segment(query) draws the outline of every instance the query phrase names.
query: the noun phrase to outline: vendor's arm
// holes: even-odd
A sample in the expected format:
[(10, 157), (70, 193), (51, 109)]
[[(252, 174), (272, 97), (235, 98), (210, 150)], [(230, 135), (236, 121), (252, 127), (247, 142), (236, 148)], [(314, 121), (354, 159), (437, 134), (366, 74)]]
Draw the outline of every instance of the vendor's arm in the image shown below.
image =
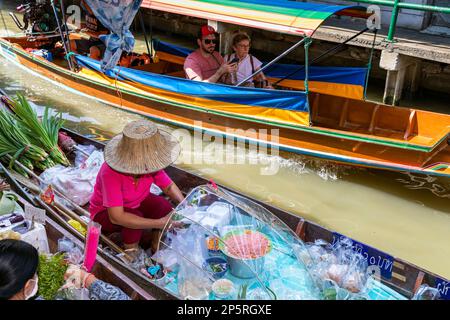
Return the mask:
[(101, 180), (103, 192), (103, 206), (107, 208), (109, 218), (112, 223), (121, 226), (132, 229), (144, 229), (163, 228), (167, 220), (166, 218), (152, 219), (144, 218), (126, 211), (124, 208), (121, 178), (122, 175), (112, 170), (106, 170), (101, 173), (102, 175)]
[(178, 187), (173, 181), (169, 186), (162, 190), (168, 196), (169, 196), (172, 201), (177, 204), (183, 201), (184, 199), (184, 197), (182, 193)]
[(78, 288), (76, 289), (84, 288), (88, 289), (89, 293), (89, 298), (92, 300), (131, 300), (121, 289), (103, 281), (98, 279), (92, 274), (81, 268), (80, 266), (71, 264), (67, 270), (64, 276), (66, 283), (62, 288)]
[(162, 229), (165, 225), (167, 221), (167, 217), (156, 219), (150, 219), (141, 217), (131, 213), (125, 211), (123, 206), (118, 207), (113, 207), (107, 208), (108, 213), (111, 223), (132, 229)]
[(121, 289), (103, 281), (96, 278), (91, 274), (87, 279), (85, 286), (89, 291), (89, 298), (92, 300), (131, 300)]
[(156, 185), (168, 196), (169, 196), (172, 201), (177, 204), (181, 202), (184, 198), (179, 188), (178, 187), (171, 179), (164, 170), (161, 170), (155, 173), (154, 173), (153, 177)]

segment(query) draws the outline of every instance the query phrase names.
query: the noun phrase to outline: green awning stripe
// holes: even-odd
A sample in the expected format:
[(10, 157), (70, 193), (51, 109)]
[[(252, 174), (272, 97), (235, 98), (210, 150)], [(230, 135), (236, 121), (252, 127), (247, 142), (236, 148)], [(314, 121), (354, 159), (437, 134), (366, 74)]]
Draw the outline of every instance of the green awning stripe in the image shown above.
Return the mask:
[[(260, 11), (266, 13), (273, 13), (286, 15), (294, 18), (298, 17), (312, 19), (325, 20), (331, 15), (335, 13), (334, 11), (316, 11), (308, 10), (294, 9), (283, 7), (273, 6), (262, 4), (247, 3), (247, 2), (228, 0), (197, 0), (195, 1), (225, 6), (230, 7), (252, 10)], [(274, 0), (274, 5), (277, 2)]]

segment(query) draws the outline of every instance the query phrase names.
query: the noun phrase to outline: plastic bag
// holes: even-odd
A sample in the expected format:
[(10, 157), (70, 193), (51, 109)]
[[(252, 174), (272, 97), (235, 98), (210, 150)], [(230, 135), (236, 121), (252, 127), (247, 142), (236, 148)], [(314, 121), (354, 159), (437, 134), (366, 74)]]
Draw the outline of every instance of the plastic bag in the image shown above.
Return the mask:
[(185, 260), (180, 262), (180, 267), (177, 280), (178, 282), (178, 290), (179, 294), (182, 299), (195, 300), (203, 300), (208, 298), (210, 293), (212, 289), (213, 280), (207, 276), (207, 274), (200, 269), (195, 265)]
[(152, 258), (153, 259), (157, 262), (161, 264), (167, 269), (171, 271), (175, 271), (178, 264), (177, 254), (172, 250), (166, 249), (162, 250), (160, 250), (153, 255)]
[[(92, 145), (82, 145), (81, 144), (77, 145), (77, 147), (80, 150), (76, 150), (75, 153), (76, 154), (74, 163), (75, 167), (81, 167), (86, 161), (86, 160), (90, 157), (85, 154), (91, 155), (94, 151), (99, 151)], [(82, 150), (82, 152), (80, 151), (81, 150)]]
[(10, 192), (4, 191), (0, 193), (0, 216), (12, 213), (15, 209), (16, 205), (16, 201), (18, 200), (17, 196)]
[(202, 266), (208, 255), (207, 250), (205, 237), (203, 228), (197, 225), (192, 225), (186, 229), (177, 230), (176, 234), (172, 233), (173, 234), (168, 233), (168, 237), (163, 241), (163, 245), (167, 246), (177, 254), (181, 256), (188, 255), (190, 261), (198, 265), (198, 266)]
[(45, 189), (47, 185), (53, 185), (61, 190), (75, 203), (80, 206), (86, 205), (89, 201), (95, 185), (97, 175), (104, 160), (102, 154), (98, 152), (94, 152), (90, 156), (80, 167), (65, 167), (61, 165), (57, 165), (44, 171), (40, 177), (45, 183), (41, 184), (42, 189)]
[(89, 295), (89, 290), (85, 288), (78, 288), (70, 287), (72, 288), (68, 288), (60, 289), (57, 293), (55, 299), (58, 300), (90, 300)]
[(83, 253), (81, 249), (72, 242), (69, 238), (65, 237), (58, 239), (58, 252), (64, 252), (65, 254), (65, 259), (69, 264), (80, 265), (83, 260)]
[(436, 300), (440, 298), (440, 294), (438, 289), (437, 288), (433, 288), (425, 284), (424, 284), (419, 287), (419, 288), (412, 299), (413, 300)]
[(342, 280), (341, 286), (347, 290), (353, 293), (358, 293), (364, 291), (366, 284), (368, 276), (366, 272), (368, 266), (367, 261), (361, 254), (355, 253), (353, 256), (347, 272), (344, 276)]

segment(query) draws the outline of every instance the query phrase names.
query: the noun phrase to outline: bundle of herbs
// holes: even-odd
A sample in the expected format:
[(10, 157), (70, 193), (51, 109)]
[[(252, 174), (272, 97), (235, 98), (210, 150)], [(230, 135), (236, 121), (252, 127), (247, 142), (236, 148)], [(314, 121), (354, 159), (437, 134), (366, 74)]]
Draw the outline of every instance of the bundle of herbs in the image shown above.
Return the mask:
[(18, 123), (21, 129), (30, 139), (34, 144), (41, 147), (49, 154), (51, 159), (56, 163), (66, 165), (70, 164), (67, 158), (58, 145), (58, 134), (64, 123), (61, 112), (54, 116), (49, 114), (49, 110), (46, 106), (42, 119), (39, 119), (35, 111), (23, 95), (17, 93), (17, 98), (12, 101), (11, 106), (18, 119)]
[[(17, 119), (11, 113), (4, 109), (0, 109), (0, 157), (9, 163), (10, 168), (13, 168), (18, 172), (25, 176), (28, 176), (22, 169), (14, 164), (14, 160), (19, 160), (23, 165), (32, 170), (34, 164), (42, 165), (47, 164), (48, 154), (40, 147), (32, 144), (29, 138), (19, 127)], [(10, 161), (5, 155), (9, 155), (13, 158)]]
[(65, 282), (64, 278), (64, 274), (66, 273), (68, 266), (64, 258), (64, 254), (61, 253), (50, 256), (44, 254), (40, 254), (39, 258), (38, 275), (39, 282), (38, 291), (38, 295), (42, 297), (46, 300), (54, 300), (57, 295), (58, 291)]

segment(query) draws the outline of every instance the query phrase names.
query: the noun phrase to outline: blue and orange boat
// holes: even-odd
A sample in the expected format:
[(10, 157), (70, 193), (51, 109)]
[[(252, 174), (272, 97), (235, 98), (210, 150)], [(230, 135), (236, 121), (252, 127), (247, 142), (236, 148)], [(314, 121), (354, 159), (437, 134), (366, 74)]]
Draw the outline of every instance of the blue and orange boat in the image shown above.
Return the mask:
[[(367, 68), (322, 67), (310, 66), (307, 60), (302, 71), (282, 81), (278, 90), (270, 90), (191, 81), (184, 78), (182, 65), (187, 52), (182, 48), (161, 42), (158, 47), (158, 59), (139, 67), (129, 68), (118, 66), (104, 73), (100, 62), (78, 54), (71, 54), (79, 68), (70, 70), (65, 59), (55, 59), (51, 62), (29, 51), (48, 45), (52, 41), (45, 36), (0, 37), (0, 55), (56, 84), (64, 86), (114, 106), (142, 114), (156, 120), (177, 126), (254, 143), (265, 143), (270, 147), (351, 165), (440, 176), (450, 177), (450, 115), (429, 112), (410, 108), (394, 107), (364, 100), (364, 90), (367, 80)], [(142, 7), (261, 29), (298, 35), (300, 44), (309, 44), (315, 31), (329, 16), (336, 15), (367, 17), (365, 9), (358, 6), (334, 6), (281, 0), (273, 3), (265, 0), (167, 0), (163, 1), (142, 1)], [(273, 79), (284, 79), (295, 66), (273, 64), (264, 72)]]

